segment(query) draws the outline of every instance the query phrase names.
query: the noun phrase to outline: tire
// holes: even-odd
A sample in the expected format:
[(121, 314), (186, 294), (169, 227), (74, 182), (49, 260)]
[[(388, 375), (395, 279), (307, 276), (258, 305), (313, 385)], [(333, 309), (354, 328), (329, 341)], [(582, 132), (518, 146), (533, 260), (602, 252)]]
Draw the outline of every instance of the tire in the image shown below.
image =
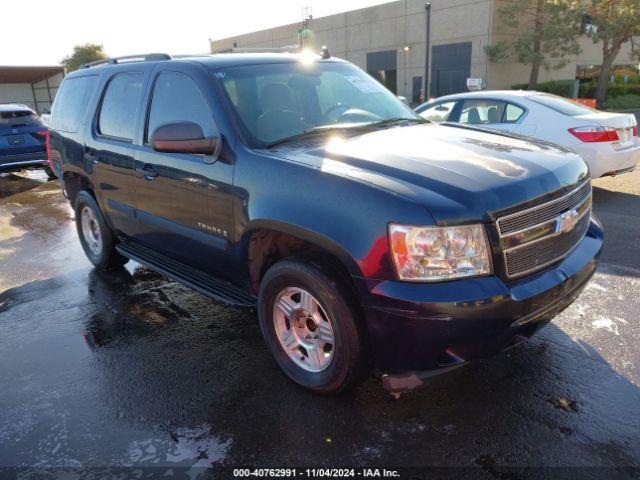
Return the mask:
[(316, 393), (337, 393), (353, 388), (364, 376), (368, 362), (363, 329), (349, 289), (331, 272), (326, 272), (312, 263), (288, 259), (274, 264), (266, 273), (260, 285), (258, 314), (261, 330), (267, 344), (277, 363), (287, 376), (297, 384)]
[(46, 174), (49, 180), (54, 180), (58, 178), (57, 176), (51, 168), (47, 166), (48, 167), (44, 167), (44, 171)]
[(116, 240), (113, 233), (106, 223), (102, 214), (93, 196), (87, 191), (83, 190), (78, 193), (75, 203), (75, 216), (77, 232), (84, 251), (86, 255), (93, 265), (99, 270), (108, 270), (121, 268), (129, 259), (121, 255), (115, 250)]

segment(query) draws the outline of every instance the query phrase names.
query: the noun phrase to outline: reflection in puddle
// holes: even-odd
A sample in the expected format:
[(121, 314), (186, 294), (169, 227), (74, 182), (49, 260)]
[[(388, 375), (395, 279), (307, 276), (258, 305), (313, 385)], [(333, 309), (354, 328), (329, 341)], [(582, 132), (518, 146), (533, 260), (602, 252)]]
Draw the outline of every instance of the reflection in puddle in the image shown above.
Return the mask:
[(143, 467), (147, 466), (184, 468), (188, 467), (193, 469), (192, 474), (187, 473), (190, 478), (196, 478), (200, 472), (196, 469), (208, 468), (224, 458), (232, 443), (232, 439), (222, 440), (211, 434), (211, 427), (202, 426), (191, 429), (187, 428), (179, 428), (172, 432), (169, 439), (152, 438), (143, 440), (135, 440), (130, 443), (126, 458), (123, 462), (114, 461), (114, 466), (130, 466)]
[(120, 337), (134, 338), (151, 335), (160, 328), (170, 325), (174, 325), (182, 319), (189, 319), (192, 315), (174, 303), (160, 287), (166, 283), (164, 277), (143, 267), (138, 266), (131, 273), (125, 269), (106, 272), (92, 271), (89, 275), (88, 289), (90, 300), (99, 307), (85, 319), (83, 336), (88, 346), (93, 349), (108, 346)]

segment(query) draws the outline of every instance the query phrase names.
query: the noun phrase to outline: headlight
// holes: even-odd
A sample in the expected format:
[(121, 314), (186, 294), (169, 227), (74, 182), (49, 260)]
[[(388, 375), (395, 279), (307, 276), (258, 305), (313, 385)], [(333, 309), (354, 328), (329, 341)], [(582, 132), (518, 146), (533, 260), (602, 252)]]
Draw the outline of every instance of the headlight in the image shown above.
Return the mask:
[(438, 281), (466, 277), (491, 274), (491, 263), (487, 238), (483, 225), (475, 225), (456, 227), (416, 227), (390, 224), (389, 231), (391, 252), (396, 271), (401, 280), (416, 281)]

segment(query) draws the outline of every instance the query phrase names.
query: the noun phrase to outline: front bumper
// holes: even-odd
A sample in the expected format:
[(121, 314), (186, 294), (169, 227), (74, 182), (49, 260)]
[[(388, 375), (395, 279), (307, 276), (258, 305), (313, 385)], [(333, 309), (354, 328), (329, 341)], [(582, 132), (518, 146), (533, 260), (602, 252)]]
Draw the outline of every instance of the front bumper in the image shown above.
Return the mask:
[(586, 235), (569, 255), (553, 266), (524, 278), (507, 284), (495, 276), (483, 277), (438, 283), (412, 283), (396, 281), (375, 281), (357, 277), (356, 284), (363, 300), (370, 340), (376, 366), (385, 373), (447, 369), (463, 364), (468, 361), (493, 355), (528, 338), (576, 299), (596, 269), (598, 259), (603, 243), (603, 230), (592, 220)]

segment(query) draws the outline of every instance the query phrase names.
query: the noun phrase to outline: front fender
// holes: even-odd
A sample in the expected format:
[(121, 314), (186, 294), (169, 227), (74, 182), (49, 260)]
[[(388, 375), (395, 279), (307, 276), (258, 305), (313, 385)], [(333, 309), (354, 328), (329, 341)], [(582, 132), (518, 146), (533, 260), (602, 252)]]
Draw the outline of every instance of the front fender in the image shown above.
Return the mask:
[(339, 258), (352, 275), (378, 279), (393, 279), (395, 275), (389, 258), (387, 231), (390, 222), (420, 225), (433, 225), (434, 221), (426, 208), (394, 193), (350, 177), (298, 162), (250, 152), (247, 156), (238, 159), (234, 180), (235, 188), (243, 194), (239, 238), (245, 238), (250, 232), (265, 228), (290, 234), (321, 247)]

